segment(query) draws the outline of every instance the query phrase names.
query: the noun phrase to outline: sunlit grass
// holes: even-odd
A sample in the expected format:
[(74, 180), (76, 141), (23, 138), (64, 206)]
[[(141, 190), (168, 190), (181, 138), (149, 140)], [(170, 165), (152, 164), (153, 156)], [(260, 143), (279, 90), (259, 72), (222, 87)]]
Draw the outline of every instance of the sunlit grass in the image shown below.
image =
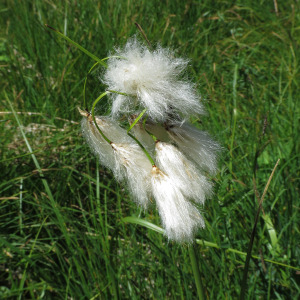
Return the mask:
[[(206, 292), (209, 299), (234, 299), (239, 296), (246, 257), (228, 249), (246, 252), (254, 222), (259, 200), (277, 159), (281, 159), (267, 192), (258, 224), (252, 254), (259, 258), (250, 261), (248, 277), (248, 297), (266, 299), (297, 299), (300, 295), (298, 270), (268, 262), (267, 259), (299, 269), (299, 119), (299, 12), (299, 4), (290, 2), (278, 3), (278, 15), (271, 0), (254, 4), (250, 1), (232, 3), (228, 1), (176, 2), (157, 5), (150, 1), (136, 5), (133, 1), (106, 1), (99, 4), (78, 2), (74, 3), (11, 1), (7, 0), (0, 11), (2, 37), (0, 41), (1, 91), (0, 128), (1, 132), (0, 231), (0, 263), (1, 297), (44, 299), (109, 299), (113, 298), (144, 299), (192, 299), (197, 295), (187, 248), (170, 243), (161, 234), (146, 227), (122, 221), (125, 217), (138, 216), (160, 227), (160, 221), (154, 205), (146, 214), (133, 203), (124, 187), (115, 182), (110, 172), (100, 167), (81, 137), (77, 107), (82, 105), (85, 76), (94, 63), (90, 58), (54, 35), (44, 27), (45, 22), (59, 30), (99, 57), (105, 57), (114, 45), (123, 45), (129, 37), (136, 33), (135, 21), (141, 24), (151, 42), (177, 49), (177, 53), (190, 59), (189, 77), (193, 79), (202, 95), (208, 115), (194, 122), (215, 136), (224, 148), (220, 160), (220, 171), (215, 179), (215, 197), (205, 205), (206, 230), (200, 232), (196, 238), (219, 245), (197, 244), (198, 256)], [(101, 74), (101, 67), (89, 77), (86, 88), (87, 102), (92, 103), (104, 89), (98, 79)], [(42, 172), (35, 163), (22, 135), (23, 131)], [(7, 98), (17, 113), (18, 124)], [(101, 109), (106, 110), (109, 104), (105, 103)], [(45, 187), (46, 182), (53, 198)]]

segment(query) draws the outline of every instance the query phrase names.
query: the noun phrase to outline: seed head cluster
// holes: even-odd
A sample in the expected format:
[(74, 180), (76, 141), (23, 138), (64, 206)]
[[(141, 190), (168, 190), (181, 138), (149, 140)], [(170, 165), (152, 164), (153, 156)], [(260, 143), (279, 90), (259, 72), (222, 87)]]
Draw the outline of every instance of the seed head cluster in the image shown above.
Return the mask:
[[(192, 241), (198, 229), (205, 227), (204, 219), (199, 210), (199, 206), (203, 206), (205, 200), (212, 196), (213, 186), (208, 176), (217, 173), (217, 153), (220, 146), (207, 133), (200, 130), (187, 121), (193, 115), (203, 114), (204, 110), (193, 84), (183, 78), (188, 61), (184, 59), (174, 57), (174, 53), (169, 50), (160, 47), (152, 51), (134, 39), (129, 40), (123, 49), (117, 49), (115, 55), (107, 60), (107, 68), (102, 80), (107, 86), (107, 90), (116, 92), (111, 93), (112, 108), (110, 116), (96, 116), (94, 120), (88, 112), (80, 111), (83, 117), (82, 124), (83, 134), (91, 148), (102, 164), (112, 171), (117, 180), (125, 182), (137, 204), (145, 208), (154, 200), (158, 209), (167, 237), (171, 240), (183, 243)], [(128, 135), (126, 130), (118, 125), (117, 119), (126, 116), (130, 125), (145, 108), (145, 114), (133, 127), (131, 131), (132, 136)], [(104, 140), (104, 134), (111, 142)]]

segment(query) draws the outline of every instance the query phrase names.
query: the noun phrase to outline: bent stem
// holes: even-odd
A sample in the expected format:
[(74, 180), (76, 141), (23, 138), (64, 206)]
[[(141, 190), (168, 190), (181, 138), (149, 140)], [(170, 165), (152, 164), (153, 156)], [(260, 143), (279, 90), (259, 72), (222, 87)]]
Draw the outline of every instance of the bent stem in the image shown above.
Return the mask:
[(96, 121), (95, 116), (95, 108), (98, 102), (105, 96), (109, 93), (115, 93), (127, 96), (127, 94), (121, 93), (116, 91), (108, 90), (101, 94), (94, 102), (92, 106), (92, 108), (91, 112), (92, 118), (97, 129), (101, 135), (105, 140), (106, 141), (110, 144), (112, 144), (112, 141), (107, 138), (99, 127)]
[(143, 127), (147, 134), (148, 133), (154, 141), (155, 143), (159, 141), (153, 133), (149, 132), (146, 128), (146, 124), (147, 118), (145, 118), (143, 122)]
[(155, 167), (155, 163), (154, 161), (148, 152), (138, 139), (133, 136), (133, 135), (128, 132), (127, 134), (137, 143), (145, 154), (148, 159), (153, 167), (154, 165)]
[(112, 141), (111, 141), (107, 138), (99, 127), (96, 121), (94, 113), (95, 107), (98, 102), (105, 96), (110, 92), (108, 91), (107, 91), (103, 93), (94, 101), (92, 108), (92, 111), (91, 112), (92, 118), (97, 129), (101, 135), (105, 140), (106, 141), (110, 144), (112, 144)]
[(88, 110), (86, 104), (86, 85), (88, 77), (88, 76), (94, 68), (98, 65), (99, 65), (99, 62), (96, 62), (90, 69), (87, 74), (84, 82), (83, 93), (83, 107), (87, 110)]
[(145, 113), (147, 109), (144, 109), (140, 114), (132, 123), (127, 131), (127, 133), (131, 138), (135, 140), (135, 141), (140, 147), (145, 154), (148, 159), (152, 165), (153, 166), (155, 166), (155, 163), (151, 156), (145, 148), (138, 139), (131, 134), (129, 133), (132, 129), (142, 117)]
[(191, 261), (195, 281), (197, 289), (198, 298), (201, 300), (205, 300), (204, 290), (203, 288), (200, 271), (199, 269), (198, 262), (197, 258), (194, 244), (190, 245), (189, 244), (188, 250), (189, 248), (189, 254)]
[[(83, 93), (84, 104), (84, 108), (88, 110), (86, 104), (86, 85), (88, 77), (88, 76), (93, 70), (96, 66), (100, 64), (100, 63), (98, 60), (90, 69), (87, 74), (84, 82)], [(113, 58), (126, 59), (126, 58), (119, 56), (108, 56), (110, 57), (106, 57), (100, 60), (103, 62), (111, 58)]]
[[(127, 96), (127, 94), (115, 91), (109, 90), (100, 95), (93, 103), (91, 112), (92, 118), (97, 129), (103, 138), (110, 144), (112, 144), (112, 141), (108, 139), (99, 127), (96, 121), (95, 116), (95, 108), (98, 102), (105, 96), (109, 93), (115, 93)], [(138, 116), (137, 120), (134, 121), (132, 126), (130, 126), (129, 131), (128, 129), (127, 133), (141, 148), (152, 165), (153, 166), (156, 164), (148, 152), (138, 139), (137, 139), (131, 134), (129, 132), (143, 115), (146, 111), (146, 109), (144, 109), (142, 113)]]

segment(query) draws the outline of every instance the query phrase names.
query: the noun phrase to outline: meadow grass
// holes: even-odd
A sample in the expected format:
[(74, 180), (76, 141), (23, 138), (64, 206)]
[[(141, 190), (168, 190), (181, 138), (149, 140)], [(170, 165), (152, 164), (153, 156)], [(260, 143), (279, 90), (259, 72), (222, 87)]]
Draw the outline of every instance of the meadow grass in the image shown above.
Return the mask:
[[(299, 98), (300, 90), (299, 55), (300, 3), (292, 1), (154, 1), (37, 1), (33, 2), (5, 0), (1, 7), (1, 32), (0, 47), (1, 81), (0, 128), (1, 132), (0, 231), (0, 298), (23, 299), (194, 299), (197, 294), (187, 246), (168, 242), (155, 225), (162, 227), (154, 205), (146, 213), (135, 205), (125, 187), (117, 183), (110, 172), (100, 166), (81, 136), (77, 106), (84, 108), (82, 91), (86, 74), (94, 63), (92, 59), (58, 37), (43, 25), (46, 23), (59, 30), (101, 59), (116, 46), (124, 45), (127, 39), (137, 32), (134, 22), (140, 23), (151, 42), (176, 49), (176, 54), (190, 59), (188, 75), (196, 84), (203, 99), (208, 113), (206, 117), (192, 120), (198, 127), (210, 131), (224, 148), (220, 158), (220, 172), (215, 178), (215, 196), (205, 204), (204, 214), (207, 227), (196, 235), (199, 242), (195, 246), (205, 292), (207, 299), (236, 299), (240, 296), (245, 262), (245, 258), (261, 197), (270, 175), (278, 159), (279, 163), (266, 193), (257, 225), (252, 253), (256, 258), (251, 259), (247, 276), (247, 299), (296, 299), (300, 297), (299, 230), (299, 177), (300, 173)], [(101, 68), (89, 76), (86, 88), (86, 100), (91, 104), (105, 88), (98, 79), (101, 74)], [(104, 101), (98, 108), (103, 114), (108, 110), (109, 104)], [(128, 217), (140, 217), (140, 224)]]

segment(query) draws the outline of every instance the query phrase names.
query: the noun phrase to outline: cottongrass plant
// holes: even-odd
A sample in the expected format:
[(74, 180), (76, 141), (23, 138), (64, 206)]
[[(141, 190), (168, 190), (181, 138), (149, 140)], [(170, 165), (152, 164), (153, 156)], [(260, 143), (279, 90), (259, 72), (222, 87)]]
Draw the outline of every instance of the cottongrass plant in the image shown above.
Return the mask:
[[(184, 59), (174, 57), (174, 53), (169, 50), (159, 47), (155, 50), (151, 50), (139, 42), (136, 38), (131, 38), (123, 49), (117, 49), (113, 56), (106, 59), (107, 67), (101, 80), (107, 85), (107, 91), (94, 102), (92, 113), (85, 111), (79, 110), (83, 117), (82, 124), (83, 135), (93, 151), (105, 167), (111, 169), (117, 180), (123, 181), (127, 184), (134, 200), (145, 209), (154, 200), (156, 204), (167, 236), (169, 240), (181, 243), (191, 243), (199, 228), (205, 228), (204, 219), (199, 209), (213, 193), (213, 185), (208, 176), (216, 174), (217, 168), (217, 153), (220, 147), (207, 133), (197, 129), (187, 121), (192, 115), (204, 114), (204, 110), (193, 84), (183, 78), (183, 74), (187, 65), (188, 61)], [(110, 116), (94, 116), (94, 109), (98, 101), (107, 94), (110, 98), (112, 105)], [(127, 131), (116, 123), (124, 114), (128, 119), (129, 128)]]
[[(146, 209), (151, 202), (155, 202), (163, 224), (165, 234), (170, 241), (189, 244), (189, 252), (199, 299), (205, 299), (204, 291), (196, 253), (192, 242), (199, 229), (205, 227), (205, 221), (199, 209), (213, 193), (213, 185), (209, 177), (217, 173), (217, 154), (220, 149), (218, 143), (211, 138), (208, 133), (201, 131), (188, 122), (191, 116), (204, 114), (203, 106), (193, 84), (184, 78), (184, 74), (188, 61), (181, 58), (175, 58), (173, 52), (160, 46), (153, 50), (140, 26), (136, 24), (150, 47), (143, 46), (136, 38), (130, 39), (123, 49), (118, 48), (112, 56), (100, 59), (49, 25), (45, 25), (96, 61), (90, 72), (95, 66), (100, 65), (107, 68), (100, 80), (107, 85), (107, 90), (100, 95), (93, 103), (91, 111), (79, 109), (79, 113), (83, 116), (82, 124), (82, 132), (88, 144), (101, 163), (112, 171), (117, 180), (125, 182), (137, 204)], [(105, 95), (111, 98), (111, 112), (109, 116), (95, 116), (95, 108), (97, 104)], [(124, 115), (128, 120), (127, 130), (117, 123), (120, 119), (124, 125)], [(87, 107), (86, 102), (84, 97), (84, 107)]]

